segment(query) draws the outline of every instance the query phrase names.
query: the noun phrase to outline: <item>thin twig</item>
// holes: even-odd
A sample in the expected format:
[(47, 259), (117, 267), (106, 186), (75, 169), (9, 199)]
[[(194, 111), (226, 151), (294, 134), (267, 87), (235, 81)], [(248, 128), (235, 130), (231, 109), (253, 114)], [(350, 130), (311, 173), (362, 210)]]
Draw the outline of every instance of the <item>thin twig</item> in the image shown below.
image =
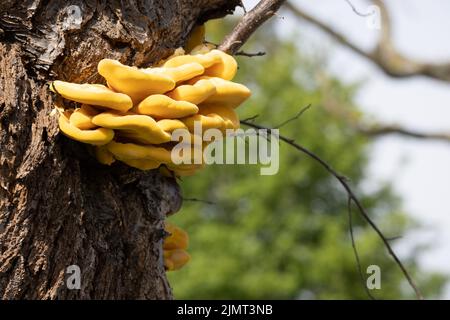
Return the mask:
[(354, 13), (362, 17), (367, 17), (373, 15), (373, 13), (363, 13), (359, 12), (356, 8), (351, 2), (350, 0), (345, 0), (352, 9)]
[(342, 45), (371, 61), (375, 64), (389, 76), (400, 78), (418, 76), (423, 76), (447, 82), (450, 82), (450, 62), (442, 63), (430, 63), (413, 60), (413, 59), (402, 55), (395, 47), (392, 40), (391, 21), (388, 10), (383, 0), (373, 0), (373, 3), (380, 9), (382, 27), (378, 43), (374, 49), (369, 51), (363, 49), (347, 38), (344, 34), (337, 31), (329, 25), (307, 13), (291, 2), (286, 2), (285, 7), (291, 11), (296, 17), (314, 25), (332, 37)]
[(267, 53), (262, 51), (261, 51), (254, 53), (248, 53), (243, 51), (239, 51), (234, 54), (236, 56), (254, 57), (259, 56), (263, 56)]
[(255, 30), (267, 20), (272, 17), (285, 1), (286, 0), (261, 0), (253, 9), (246, 13), (230, 34), (225, 39), (218, 49), (231, 54), (235, 54), (248, 39)]
[(183, 198), (183, 201), (198, 202), (204, 203), (210, 205), (216, 205), (216, 203), (211, 201), (195, 198)]
[(354, 237), (353, 227), (352, 216), (352, 210), (351, 208), (352, 204), (352, 200), (349, 196), (348, 199), (348, 214), (349, 230), (351, 241), (352, 247), (353, 249), (356, 262), (358, 271), (363, 287), (364, 287), (367, 294), (372, 300), (375, 300), (375, 298), (370, 292), (367, 286), (365, 279), (363, 275), (361, 264), (359, 256)]
[(304, 112), (308, 110), (311, 106), (311, 104), (308, 104), (308, 105), (300, 110), (295, 116), (288, 119), (284, 121), (278, 125), (273, 128), (278, 129), (295, 120), (302, 116)]
[(400, 234), (399, 236), (387, 237), (385, 238), (389, 241), (395, 241), (402, 238), (402, 237)]
[(437, 140), (449, 143), (450, 141), (450, 133), (431, 133), (421, 132), (404, 128), (397, 125), (386, 125), (378, 124), (369, 127), (365, 127), (360, 124), (356, 129), (360, 132), (371, 137), (376, 137), (395, 134), (412, 138), (421, 139)]
[[(333, 176), (338, 180), (341, 185), (346, 191), (349, 197), (357, 207), (361, 215), (377, 234), (392, 257), (401, 270), (410, 285), (413, 289), (417, 298), (422, 300), (423, 296), (420, 290), (415, 283), (411, 276), (393, 250), (389, 242), (376, 224), (369, 216), (367, 212), (347, 182), (347, 179), (332, 168), (327, 162), (311, 151), (295, 142), (295, 140), (278, 134), (279, 139), (305, 154), (317, 162)], [(240, 123), (256, 129), (271, 130), (274, 128), (265, 127), (261, 125), (246, 121), (242, 121)]]
[(253, 121), (260, 116), (257, 114), (256, 115), (246, 118), (240, 121), (241, 122), (249, 121)]
[(247, 12), (246, 8), (242, 0), (240, 2), (240, 6), (241, 6), (244, 12), (245, 15)]
[[(345, 104), (339, 103), (338, 98), (331, 96), (326, 96), (323, 103), (326, 110), (333, 116), (337, 118), (342, 122), (345, 122), (347, 126), (353, 129), (358, 133), (361, 133), (370, 138), (376, 138), (391, 135), (396, 135), (408, 138), (427, 140), (431, 140), (450, 143), (450, 130), (442, 132), (427, 132), (406, 128), (398, 124), (392, 123), (388, 124), (376, 121), (372, 121), (368, 122), (361, 120), (359, 116), (349, 110)], [(324, 87), (326, 93), (331, 90), (327, 90), (328, 86), (325, 82)]]

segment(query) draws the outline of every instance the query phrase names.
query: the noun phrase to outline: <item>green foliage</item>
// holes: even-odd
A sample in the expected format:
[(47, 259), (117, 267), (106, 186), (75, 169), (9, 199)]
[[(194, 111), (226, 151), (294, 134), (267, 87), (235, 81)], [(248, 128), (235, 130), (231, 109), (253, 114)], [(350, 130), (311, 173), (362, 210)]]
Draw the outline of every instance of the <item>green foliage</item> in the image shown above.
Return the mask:
[[(280, 144), (280, 171), (274, 176), (260, 176), (258, 165), (211, 165), (194, 176), (182, 179), (182, 187), (185, 198), (197, 198), (213, 202), (213, 205), (200, 202), (185, 202), (182, 211), (170, 219), (189, 232), (192, 261), (182, 270), (170, 273), (169, 277), (176, 299), (194, 299), (198, 298), (279, 299), (311, 298), (318, 299), (367, 299), (358, 273), (348, 231), (347, 198), (339, 184), (315, 162), (285, 144)], [(293, 116), (304, 106), (311, 104), (312, 108), (296, 120), (281, 128), (280, 134), (293, 138), (331, 163), (335, 169), (349, 177), (367, 209), (388, 236), (402, 235), (413, 224), (401, 211), (400, 202), (386, 185), (377, 190), (363, 193), (362, 188), (367, 161), (369, 142), (348, 128), (342, 119), (328, 109), (334, 103), (348, 114), (358, 117), (359, 112), (352, 102), (356, 87), (344, 85), (327, 74), (322, 68), (323, 62), (302, 55), (292, 40), (280, 40), (267, 28), (259, 33), (264, 39), (255, 39), (255, 46), (268, 52), (266, 56), (253, 58), (239, 57), (239, 75), (237, 81), (249, 86), (253, 93), (252, 98), (238, 109), (241, 119), (258, 114), (257, 122), (270, 126), (278, 124)], [(412, 291), (406, 286), (402, 274), (391, 259), (375, 234), (358, 216), (355, 208), (353, 213), (357, 243), (364, 275), (368, 265), (376, 264), (381, 267), (382, 289), (371, 292), (378, 298), (412, 298)], [(425, 274), (417, 269), (413, 256), (405, 262), (420, 281), (420, 287), (429, 296), (437, 295), (443, 283), (442, 276)]]

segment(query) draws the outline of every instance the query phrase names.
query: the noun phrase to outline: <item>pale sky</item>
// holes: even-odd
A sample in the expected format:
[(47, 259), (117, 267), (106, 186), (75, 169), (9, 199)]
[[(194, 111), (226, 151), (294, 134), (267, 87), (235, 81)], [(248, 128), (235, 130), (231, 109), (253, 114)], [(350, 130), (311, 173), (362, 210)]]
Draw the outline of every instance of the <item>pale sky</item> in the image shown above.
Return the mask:
[[(450, 143), (424, 141), (390, 136), (377, 140), (371, 151), (369, 174), (367, 181), (368, 187), (378, 185), (383, 181), (390, 181), (398, 195), (402, 198), (405, 211), (420, 222), (423, 227), (420, 232), (411, 232), (403, 235), (403, 240), (396, 248), (400, 255), (408, 250), (413, 244), (428, 243), (432, 246), (419, 256), (420, 263), (427, 270), (437, 270), (450, 274)], [(383, 74), (376, 66), (347, 49), (337, 44), (318, 30), (306, 23), (301, 23), (288, 13), (283, 19), (278, 19), (277, 28), (282, 35), (290, 30), (299, 30), (308, 43), (316, 47), (331, 50), (329, 70), (347, 82), (365, 78), (368, 82), (360, 91), (357, 97), (357, 101), (361, 108), (381, 122), (398, 124), (418, 130), (450, 132), (450, 84), (421, 77), (405, 79), (393, 79)], [(430, 62), (450, 62), (450, 0), (405, 0), (403, 1), (386, 1), (391, 12), (394, 42), (399, 51), (412, 58)], [(345, 34), (357, 44), (364, 48), (371, 48), (376, 42), (378, 31), (367, 27), (365, 19), (355, 14), (344, 0), (291, 0), (291, 2)], [(352, 0), (353, 5), (361, 12), (365, 12), (371, 2), (363, 0)], [(243, 1), (249, 10), (257, 0)], [(450, 299), (450, 285), (442, 298)]]

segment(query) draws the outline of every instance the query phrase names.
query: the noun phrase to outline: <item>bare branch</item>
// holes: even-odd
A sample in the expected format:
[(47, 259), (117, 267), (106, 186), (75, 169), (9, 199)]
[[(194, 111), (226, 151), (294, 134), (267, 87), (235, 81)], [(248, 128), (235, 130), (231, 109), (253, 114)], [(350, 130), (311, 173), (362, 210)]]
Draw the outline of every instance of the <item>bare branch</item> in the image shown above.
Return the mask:
[(278, 129), (295, 120), (302, 116), (304, 112), (308, 110), (311, 106), (311, 104), (308, 104), (308, 105), (300, 110), (295, 116), (288, 119), (284, 121), (278, 125), (273, 128)]
[[(388, 240), (376, 224), (369, 216), (367, 212), (347, 182), (347, 179), (336, 171), (323, 159), (311, 151), (299, 144), (294, 141), (296, 140), (280, 135), (278, 138), (302, 153), (307, 155), (318, 163), (333, 176), (334, 176), (345, 190), (349, 198), (357, 207), (361, 215), (377, 234), (392, 257), (401, 270), (410, 285), (413, 289), (418, 299), (423, 299), (421, 292), (408, 272), (393, 250)], [(256, 129), (274, 130), (272, 128), (267, 127), (250, 122), (244, 120), (240, 123)]]
[(248, 53), (243, 51), (239, 51), (234, 54), (236, 56), (237, 56), (255, 57), (256, 56), (263, 56), (267, 53), (262, 51), (261, 51), (254, 53)]
[(362, 13), (356, 9), (356, 7), (354, 6), (350, 0), (345, 0), (349, 5), (352, 9), (354, 13), (362, 17), (367, 17), (372, 15), (372, 13)]
[(373, 300), (375, 300), (375, 298), (370, 292), (366, 284), (366, 282), (363, 274), (360, 260), (358, 251), (356, 246), (353, 229), (352, 210), (351, 205), (352, 207), (352, 200), (349, 196), (348, 199), (348, 212), (349, 230), (351, 241), (352, 246), (357, 266), (357, 269), (362, 283), (368, 296)]
[(374, 59), (371, 54), (366, 52), (362, 49), (355, 45), (351, 42), (342, 34), (334, 30), (334, 29), (327, 25), (293, 5), (289, 2), (286, 2), (285, 6), (296, 16), (301, 19), (311, 23), (315, 25), (320, 29), (331, 36), (340, 43), (345, 46), (348, 47), (359, 54), (362, 55), (371, 60)]
[(218, 48), (219, 49), (230, 54), (235, 54), (248, 39), (255, 30), (267, 20), (272, 17), (285, 1), (286, 0), (262, 0), (251, 10), (244, 14), (243, 18)]
[(391, 24), (389, 14), (383, 0), (372, 0), (380, 9), (382, 20), (382, 27), (380, 39), (375, 49), (371, 51), (365, 51), (345, 37), (344, 35), (336, 31), (331, 27), (300, 9), (288, 1), (285, 6), (297, 17), (315, 25), (324, 32), (330, 35), (342, 45), (350, 49), (360, 55), (370, 60), (383, 70), (387, 74), (393, 77), (401, 77), (423, 76), (447, 82), (450, 82), (450, 62), (441, 64), (425, 63), (413, 60), (402, 55), (397, 51), (392, 42), (391, 31)]
[(398, 135), (403, 137), (444, 142), (450, 143), (450, 130), (447, 132), (425, 132), (413, 129), (409, 129), (397, 124), (387, 124), (376, 121), (366, 121), (357, 113), (351, 111), (346, 103), (339, 100), (339, 97), (333, 95), (328, 82), (326, 79), (322, 79), (321, 86), (323, 90), (324, 97), (322, 103), (325, 110), (332, 116), (336, 118), (341, 122), (345, 122), (346, 125), (357, 132), (372, 138), (376, 138), (388, 135)]
[(239, 121), (242, 123), (244, 120), (244, 122), (247, 121), (252, 122), (257, 118), (260, 116), (257, 114), (255, 115), (254, 115), (245, 119)]
[(400, 126), (396, 125), (387, 125), (377, 124), (369, 127), (365, 127), (359, 124), (356, 128), (359, 132), (371, 137), (378, 137), (386, 135), (395, 134), (407, 137), (419, 139), (423, 139), (436, 140), (445, 142), (450, 143), (450, 133), (431, 133), (421, 132), (404, 128)]
[(198, 202), (210, 205), (216, 205), (216, 203), (214, 202), (202, 199), (194, 198), (183, 198), (183, 201), (194, 202)]

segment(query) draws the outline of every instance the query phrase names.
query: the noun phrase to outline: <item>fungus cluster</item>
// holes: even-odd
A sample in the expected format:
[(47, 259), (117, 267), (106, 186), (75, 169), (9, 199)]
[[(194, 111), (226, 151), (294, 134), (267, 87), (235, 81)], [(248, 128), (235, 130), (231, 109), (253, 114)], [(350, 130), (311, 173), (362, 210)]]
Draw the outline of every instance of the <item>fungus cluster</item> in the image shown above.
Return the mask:
[(190, 257), (186, 250), (187, 249), (189, 240), (188, 235), (185, 231), (173, 224), (166, 221), (165, 229), (169, 234), (169, 236), (165, 238), (163, 246), (164, 266), (167, 271), (173, 271), (179, 269), (189, 262)]
[[(72, 139), (94, 146), (96, 158), (103, 164), (109, 165), (118, 160), (130, 166), (143, 170), (159, 168), (168, 174), (179, 176), (191, 175), (200, 168), (202, 164), (174, 164), (171, 159), (171, 151), (175, 144), (172, 140), (172, 133), (177, 129), (184, 129), (190, 131), (193, 138), (194, 124), (198, 122), (203, 130), (213, 128), (222, 130), (239, 128), (239, 119), (234, 109), (250, 96), (250, 90), (242, 84), (231, 82), (237, 71), (237, 63), (233, 57), (208, 45), (198, 45), (185, 55), (183, 49), (178, 49), (175, 54), (155, 67), (147, 68), (139, 68), (127, 66), (115, 60), (103, 59), (98, 63), (98, 72), (106, 81), (107, 85), (97, 84), (80, 84), (57, 81), (51, 82), (51, 90), (68, 100), (76, 102), (73, 108), (59, 108), (59, 127), (64, 134)], [(203, 141), (202, 148), (207, 145)]]

